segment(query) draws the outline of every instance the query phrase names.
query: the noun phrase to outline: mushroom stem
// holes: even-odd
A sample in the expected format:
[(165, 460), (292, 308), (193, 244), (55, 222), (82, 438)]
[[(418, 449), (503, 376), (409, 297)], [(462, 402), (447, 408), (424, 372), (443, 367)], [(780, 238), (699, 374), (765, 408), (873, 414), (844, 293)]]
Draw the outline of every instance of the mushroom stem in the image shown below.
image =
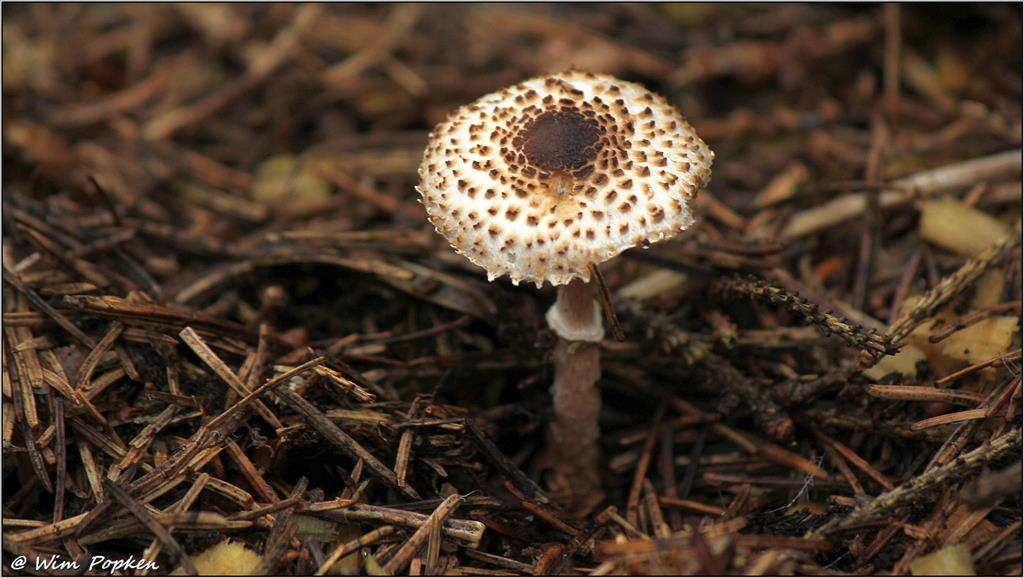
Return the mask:
[(604, 337), (600, 309), (594, 298), (591, 284), (577, 279), (559, 288), (557, 300), (547, 314), (548, 323), (560, 337), (554, 353), (555, 377), (551, 390), (553, 398), (554, 420), (550, 429), (550, 443), (556, 473), (568, 483), (577, 504), (589, 501), (600, 489), (598, 440), (599, 432), (598, 418), (601, 405), (600, 393), (595, 384), (600, 376), (600, 357), (599, 342)]

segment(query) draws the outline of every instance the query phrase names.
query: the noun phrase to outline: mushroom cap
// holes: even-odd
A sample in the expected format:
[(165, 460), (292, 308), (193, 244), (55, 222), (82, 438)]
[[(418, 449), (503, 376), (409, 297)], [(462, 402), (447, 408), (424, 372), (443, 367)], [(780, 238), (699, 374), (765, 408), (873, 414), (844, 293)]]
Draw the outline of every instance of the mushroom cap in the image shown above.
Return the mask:
[(576, 277), (590, 281), (590, 264), (599, 264), (634, 246), (643, 246), (672, 237), (694, 223), (690, 201), (708, 182), (714, 154), (673, 106), (641, 85), (602, 74), (570, 71), (534, 78), (487, 95), (455, 111), (433, 130), (419, 169), (420, 184), (417, 188), (430, 221), (458, 252), (487, 271), (489, 281), (507, 273), (515, 285), (523, 280), (562, 286)]

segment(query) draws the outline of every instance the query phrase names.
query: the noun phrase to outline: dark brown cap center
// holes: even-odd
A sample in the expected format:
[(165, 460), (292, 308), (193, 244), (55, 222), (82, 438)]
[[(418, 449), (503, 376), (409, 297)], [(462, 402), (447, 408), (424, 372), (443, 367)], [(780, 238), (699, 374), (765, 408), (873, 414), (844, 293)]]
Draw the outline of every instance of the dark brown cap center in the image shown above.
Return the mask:
[(582, 168), (594, 158), (601, 146), (599, 128), (595, 121), (576, 111), (563, 109), (541, 113), (519, 132), (513, 142), (514, 146), (525, 155), (530, 164), (543, 170), (557, 172), (567, 172)]

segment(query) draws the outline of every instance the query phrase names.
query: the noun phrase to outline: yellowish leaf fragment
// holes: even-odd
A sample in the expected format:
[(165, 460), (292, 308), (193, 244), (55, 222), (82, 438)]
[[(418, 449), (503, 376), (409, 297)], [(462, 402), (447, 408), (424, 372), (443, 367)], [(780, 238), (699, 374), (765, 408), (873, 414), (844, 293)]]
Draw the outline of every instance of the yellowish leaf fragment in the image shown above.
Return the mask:
[(1000, 299), (1003, 293), (1005, 284), (1005, 275), (1003, 271), (999, 270), (990, 270), (982, 275), (976, 283), (975, 292), (972, 301), (972, 306), (976, 309), (982, 309), (992, 307), (1000, 303)]
[(980, 253), (994, 242), (1009, 234), (1010, 230), (1004, 223), (984, 212), (967, 206), (958, 200), (948, 197), (922, 201), (918, 205), (921, 212), (920, 227), (920, 235), (929, 242), (962, 255), (972, 256)]
[(918, 576), (972, 576), (976, 575), (969, 549), (965, 544), (958, 544), (941, 549), (928, 555), (917, 558), (910, 565), (911, 575)]
[(255, 169), (251, 191), (252, 199), (272, 205), (286, 205), (294, 210), (317, 205), (329, 199), (331, 186), (315, 171), (315, 163), (290, 155), (278, 155), (265, 160)]
[[(197, 571), (199, 576), (222, 576), (226, 575), (243, 576), (253, 575), (253, 573), (259, 566), (261, 559), (260, 555), (240, 543), (225, 540), (192, 557), (192, 561)], [(184, 569), (178, 567), (171, 575), (185, 575)]]
[(941, 354), (947, 358), (966, 361), (971, 364), (982, 362), (995, 357), (1008, 351), (1014, 336), (1017, 332), (1018, 316), (1003, 316), (983, 320), (953, 334), (942, 342)]
[(922, 360), (926, 359), (924, 352), (913, 344), (908, 344), (896, 354), (884, 356), (877, 364), (866, 370), (862, 373), (869, 378), (876, 381), (881, 380), (884, 376), (897, 372), (904, 376), (915, 376), (917, 372), (917, 363)]
[(372, 555), (368, 555), (365, 560), (365, 569), (368, 576), (387, 576), (389, 574)]

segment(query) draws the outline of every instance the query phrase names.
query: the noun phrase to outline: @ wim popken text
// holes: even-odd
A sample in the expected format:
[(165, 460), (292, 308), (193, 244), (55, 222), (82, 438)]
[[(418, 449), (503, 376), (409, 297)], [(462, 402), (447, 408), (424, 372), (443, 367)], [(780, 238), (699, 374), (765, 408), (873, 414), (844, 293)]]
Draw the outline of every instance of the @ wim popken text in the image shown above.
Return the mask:
[(85, 560), (80, 561), (55, 555), (26, 557), (22, 555), (15, 558), (11, 561), (11, 569), (16, 570), (29, 569), (38, 572), (44, 572), (48, 571), (57, 572), (77, 571), (82, 572), (99, 572), (109, 574), (130, 570), (147, 570), (154, 571), (159, 570), (159, 565), (154, 562), (132, 556), (121, 558), (112, 558), (100, 555), (95, 555)]

